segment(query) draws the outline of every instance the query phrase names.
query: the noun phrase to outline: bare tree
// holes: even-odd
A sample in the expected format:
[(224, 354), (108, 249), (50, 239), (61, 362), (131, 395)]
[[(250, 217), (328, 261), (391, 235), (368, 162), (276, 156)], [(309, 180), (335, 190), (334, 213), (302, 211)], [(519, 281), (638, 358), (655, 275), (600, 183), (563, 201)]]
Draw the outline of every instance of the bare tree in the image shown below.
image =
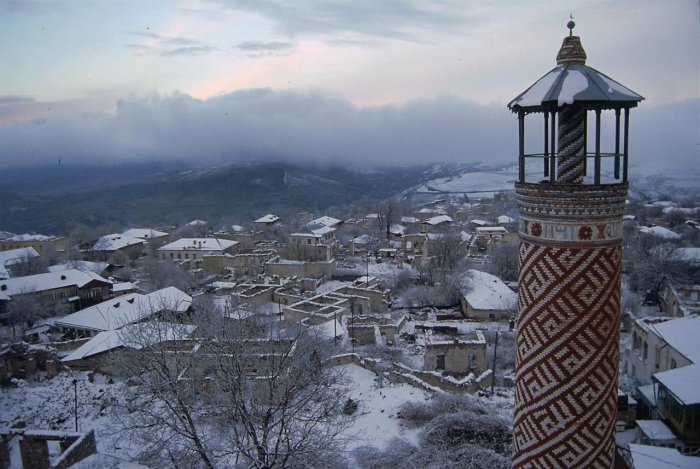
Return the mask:
[(504, 280), (513, 281), (517, 280), (518, 272), (518, 243), (504, 243), (495, 249), (491, 255), (492, 267), (492, 273)]
[[(342, 413), (344, 398), (339, 375), (331, 368), (323, 366), (328, 349), (308, 335), (305, 329), (284, 327), (277, 321), (260, 320), (239, 309), (227, 311), (225, 315), (212, 311), (199, 310), (195, 338), (182, 337), (177, 352), (163, 347), (137, 346), (118, 362), (121, 375), (129, 378), (133, 388), (132, 397), (126, 400), (124, 426), (147, 443), (146, 461), (168, 460), (175, 467), (243, 466), (257, 468), (314, 467), (338, 451), (343, 432), (352, 421)], [(138, 344), (154, 334), (146, 322), (128, 341)]]

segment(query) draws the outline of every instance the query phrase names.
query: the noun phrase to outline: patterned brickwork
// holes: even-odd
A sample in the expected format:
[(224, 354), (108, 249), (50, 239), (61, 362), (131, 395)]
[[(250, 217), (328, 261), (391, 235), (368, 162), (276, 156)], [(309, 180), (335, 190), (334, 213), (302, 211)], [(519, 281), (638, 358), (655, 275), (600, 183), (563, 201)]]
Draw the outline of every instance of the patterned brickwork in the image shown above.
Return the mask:
[(559, 112), (558, 139), (559, 145), (557, 175), (557, 182), (566, 183), (581, 183), (585, 175), (584, 136), (584, 121), (586, 117), (586, 113), (583, 107), (574, 104), (562, 107)]
[(614, 456), (614, 428), (617, 406), (617, 385), (621, 244), (618, 240), (614, 245), (600, 246), (592, 241), (589, 246), (571, 247), (552, 246), (545, 243), (521, 241), (520, 251), (519, 316), (517, 348), (516, 406), (514, 422), (514, 444), (513, 467), (553, 468), (588, 467), (612, 467)]

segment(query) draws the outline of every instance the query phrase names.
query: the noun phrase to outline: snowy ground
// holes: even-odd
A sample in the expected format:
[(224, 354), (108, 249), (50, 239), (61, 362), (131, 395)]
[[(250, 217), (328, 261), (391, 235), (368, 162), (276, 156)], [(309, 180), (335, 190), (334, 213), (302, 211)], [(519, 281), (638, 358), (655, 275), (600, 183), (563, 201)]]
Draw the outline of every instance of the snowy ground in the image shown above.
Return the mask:
[[(34, 429), (75, 430), (74, 411), (75, 400), (73, 378), (77, 379), (78, 426), (80, 431), (95, 430), (98, 449), (101, 453), (110, 454), (129, 459), (137, 453), (137, 448), (128, 448), (125, 441), (115, 431), (117, 424), (113, 405), (115, 397), (124, 393), (124, 383), (109, 384), (104, 376), (96, 375), (93, 383), (88, 382), (86, 373), (71, 374), (66, 372), (50, 380), (32, 381), (18, 381), (18, 388), (7, 388), (0, 391), (0, 426), (14, 426), (21, 422)], [(347, 433), (351, 440), (350, 449), (365, 445), (383, 446), (394, 437), (401, 437), (415, 443), (417, 431), (405, 428), (396, 416), (399, 406), (406, 401), (425, 401), (431, 397), (423, 391), (408, 385), (392, 385), (385, 382), (381, 387), (376, 374), (355, 365), (347, 365), (342, 367), (348, 379), (348, 396), (358, 403), (357, 419)]]
[(349, 449), (367, 445), (383, 448), (392, 439), (398, 437), (403, 438), (413, 443), (417, 442), (418, 429), (405, 428), (402, 420), (397, 418), (397, 411), (403, 403), (411, 401), (425, 401), (431, 398), (430, 394), (415, 387), (403, 384), (391, 384), (385, 381), (381, 386), (376, 374), (354, 364), (340, 367), (349, 379), (348, 396), (358, 403), (357, 419), (347, 434), (353, 435)]

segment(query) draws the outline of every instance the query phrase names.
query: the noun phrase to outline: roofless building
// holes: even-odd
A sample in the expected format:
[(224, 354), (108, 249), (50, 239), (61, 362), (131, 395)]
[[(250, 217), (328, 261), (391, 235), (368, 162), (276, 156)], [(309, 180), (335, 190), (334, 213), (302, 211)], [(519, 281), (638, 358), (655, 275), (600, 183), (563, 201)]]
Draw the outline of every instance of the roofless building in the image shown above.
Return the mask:
[[(509, 103), (508, 107), (519, 116), (519, 176), (516, 188), (519, 216), (519, 310), (513, 467), (613, 467), (615, 456), (615, 433), (619, 346), (620, 290), (623, 212), (628, 188), (629, 146), (629, 113), (644, 98), (586, 64), (586, 54), (578, 37), (573, 35), (574, 22), (567, 25), (570, 30), (557, 55), (557, 66)], [(534, 139), (542, 142), (542, 152), (526, 154), (525, 118), (540, 115), (543, 125)], [(610, 114), (613, 129), (610, 141), (602, 142), (602, 115)]]

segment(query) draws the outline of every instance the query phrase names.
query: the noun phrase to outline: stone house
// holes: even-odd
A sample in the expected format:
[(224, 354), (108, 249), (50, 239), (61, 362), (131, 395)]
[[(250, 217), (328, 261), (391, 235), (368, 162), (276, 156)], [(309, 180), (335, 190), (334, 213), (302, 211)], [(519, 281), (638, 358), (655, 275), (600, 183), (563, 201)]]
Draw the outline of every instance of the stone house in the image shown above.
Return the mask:
[(238, 242), (230, 240), (217, 238), (182, 238), (158, 249), (158, 257), (162, 260), (181, 261), (186, 261), (193, 267), (198, 267), (202, 264), (204, 256), (208, 254), (233, 254), (237, 248)]
[(0, 240), (0, 251), (5, 251), (15, 249), (30, 247), (34, 248), (40, 255), (47, 255), (51, 253), (65, 251), (66, 247), (66, 238), (53, 236), (37, 235), (24, 234), (14, 236)]
[(7, 279), (0, 281), (0, 322), (8, 322), (11, 303), (26, 300), (49, 314), (56, 315), (72, 312), (97, 303), (109, 298), (112, 286), (112, 282), (92, 272), (74, 269), (59, 271)]
[(469, 319), (497, 321), (505, 319), (510, 320), (514, 319), (517, 306), (517, 295), (499, 278), (491, 274), (473, 269), (469, 269), (462, 278), (462, 284), (460, 298), (461, 311), (464, 316)]
[(461, 338), (450, 338), (430, 333), (426, 333), (425, 345), (424, 370), (429, 371), (440, 371), (451, 375), (462, 376), (472, 373), (479, 375), (487, 369), (486, 350), (486, 341), (482, 332), (477, 330), (472, 338), (467, 339)]

